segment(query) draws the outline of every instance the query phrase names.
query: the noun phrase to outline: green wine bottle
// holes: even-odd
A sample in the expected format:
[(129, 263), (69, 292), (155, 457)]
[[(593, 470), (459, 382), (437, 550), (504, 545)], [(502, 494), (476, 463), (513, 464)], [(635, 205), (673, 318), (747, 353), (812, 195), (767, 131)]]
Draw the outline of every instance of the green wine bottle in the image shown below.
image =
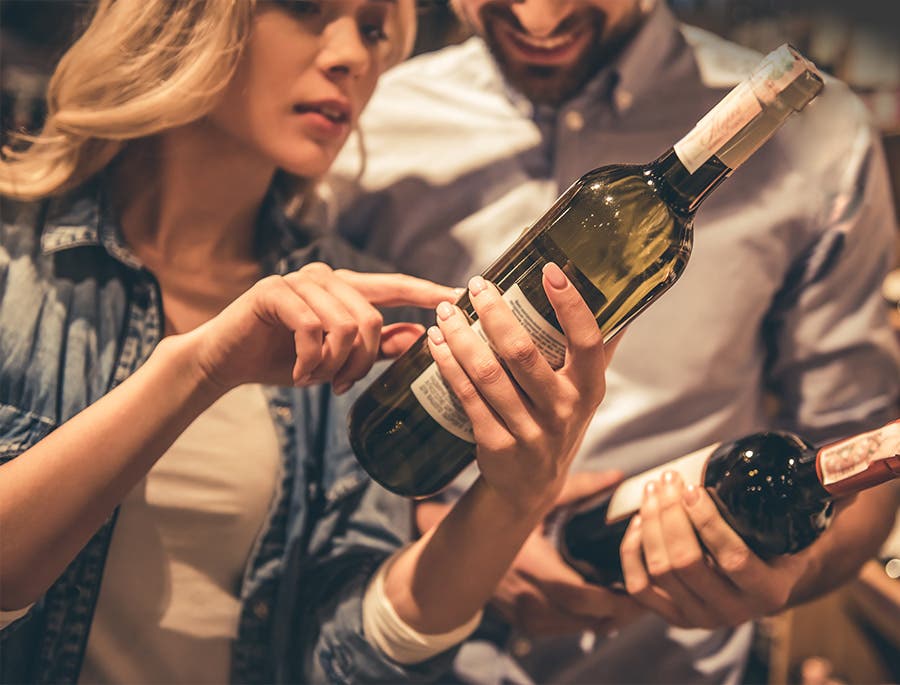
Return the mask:
[[(824, 86), (816, 67), (786, 44), (766, 57), (746, 80), (737, 86), (682, 139), (653, 162), (645, 165), (613, 165), (595, 169), (582, 176), (482, 275), (497, 286), (550, 363), (557, 369), (565, 359), (565, 339), (542, 287), (542, 266), (551, 261), (559, 265), (590, 306), (607, 341), (673, 284), (685, 268), (692, 246), (694, 212), (711, 191), (771, 136), (793, 112), (801, 110)], [(424, 336), (359, 396), (350, 413), (350, 440), (359, 462), (376, 481), (395, 493), (412, 497), (430, 496), (449, 484), (475, 456), (472, 429), (462, 408), (435, 368)], [(457, 303), (477, 328), (477, 318), (466, 294)]]

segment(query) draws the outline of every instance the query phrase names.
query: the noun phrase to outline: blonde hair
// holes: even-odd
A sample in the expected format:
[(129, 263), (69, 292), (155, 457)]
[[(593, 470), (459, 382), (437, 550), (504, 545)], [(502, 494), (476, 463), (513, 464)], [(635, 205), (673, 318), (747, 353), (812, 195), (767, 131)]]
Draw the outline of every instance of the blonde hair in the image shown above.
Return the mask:
[[(62, 57), (50, 81), (47, 96), (47, 119), (39, 136), (20, 136), (29, 145), (24, 151), (4, 150), (6, 159), (0, 161), (0, 194), (27, 200), (62, 192), (81, 184), (108, 165), (129, 140), (145, 137), (197, 120), (210, 112), (232, 77), (249, 36), (257, 0), (99, 0), (85, 32)], [(412, 3), (400, 3), (400, 38), (391, 62), (398, 62), (411, 51), (415, 21)]]

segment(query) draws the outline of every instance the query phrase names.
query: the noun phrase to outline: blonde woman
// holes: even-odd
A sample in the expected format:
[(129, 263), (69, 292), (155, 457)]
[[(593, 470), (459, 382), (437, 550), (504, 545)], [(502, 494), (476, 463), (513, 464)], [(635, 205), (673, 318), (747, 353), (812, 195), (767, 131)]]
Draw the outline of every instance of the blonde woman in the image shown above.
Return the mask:
[[(571, 338), (565, 367), (552, 371), (490, 285), (474, 278), (469, 291), (508, 374), (452, 304), (454, 290), (402, 275), (365, 272), (366, 262), (336, 242), (317, 240), (285, 218), (284, 201), (325, 172), (372, 92), (379, 73), (404, 56), (412, 43), (412, 0), (306, 0), (258, 3), (246, 0), (99, 0), (85, 33), (63, 58), (50, 84), (47, 126), (25, 151), (8, 152), (0, 170), (0, 459), (0, 658), (5, 682), (154, 682), (391, 681), (439, 676), (452, 650), (473, 628), (483, 605), (528, 534), (556, 498), (585, 424), (603, 395), (604, 350), (591, 314), (559, 269), (547, 269), (544, 284)], [(474, 421), (482, 476), (436, 529), (409, 545), (409, 505), (369, 484), (348, 450), (345, 419), (352, 383), (365, 375), (377, 357), (397, 355), (422, 331), (410, 323), (383, 327), (379, 305), (437, 306), (438, 324), (428, 331), (435, 360)]]

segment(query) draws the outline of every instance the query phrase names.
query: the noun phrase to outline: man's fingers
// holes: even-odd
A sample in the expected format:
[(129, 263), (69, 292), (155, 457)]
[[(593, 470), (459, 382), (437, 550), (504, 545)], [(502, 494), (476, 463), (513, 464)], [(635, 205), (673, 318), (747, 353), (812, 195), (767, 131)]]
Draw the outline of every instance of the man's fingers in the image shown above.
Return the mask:
[(763, 586), (768, 578), (764, 562), (752, 552), (746, 544), (723, 518), (704, 487), (691, 486), (686, 489), (684, 496), (685, 508), (699, 536), (710, 555), (725, 575), (739, 588), (750, 594), (765, 596), (767, 588)]
[(620, 545), (620, 557), (626, 590), (633, 599), (646, 608), (658, 614), (674, 625), (680, 625), (684, 623), (684, 618), (676, 611), (671, 598), (666, 592), (654, 585), (644, 564), (642, 548), (642, 521), (640, 515), (635, 515), (629, 525)]

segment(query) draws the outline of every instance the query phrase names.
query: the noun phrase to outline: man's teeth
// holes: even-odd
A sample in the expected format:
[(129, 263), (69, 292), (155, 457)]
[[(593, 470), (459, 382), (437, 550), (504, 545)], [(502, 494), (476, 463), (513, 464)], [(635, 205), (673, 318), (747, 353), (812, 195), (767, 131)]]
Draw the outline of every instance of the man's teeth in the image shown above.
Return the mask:
[(549, 51), (559, 49), (572, 43), (576, 37), (572, 34), (558, 37), (542, 38), (537, 38), (530, 36), (525, 36), (520, 34), (516, 36), (521, 42), (532, 48)]

